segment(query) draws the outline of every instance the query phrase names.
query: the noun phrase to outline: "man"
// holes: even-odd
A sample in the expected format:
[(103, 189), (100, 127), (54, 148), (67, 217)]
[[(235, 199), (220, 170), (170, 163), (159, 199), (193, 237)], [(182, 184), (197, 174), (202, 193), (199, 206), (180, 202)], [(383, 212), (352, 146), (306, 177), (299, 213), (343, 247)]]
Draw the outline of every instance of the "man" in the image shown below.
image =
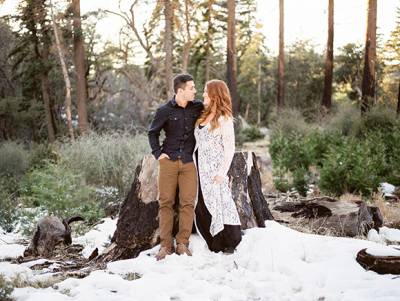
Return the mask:
[[(192, 256), (188, 246), (194, 218), (194, 207), (197, 191), (197, 173), (192, 157), (195, 145), (194, 130), (195, 123), (204, 108), (201, 101), (194, 100), (196, 91), (193, 77), (188, 74), (179, 74), (174, 79), (174, 98), (158, 108), (148, 131), (148, 135), (152, 153), (159, 162), (159, 176), (158, 180), (159, 194), (159, 220), (161, 247), (156, 257), (158, 261), (175, 252), (172, 234), (174, 215), (173, 206), (175, 201), (176, 189), (179, 186), (179, 228), (176, 238), (176, 253), (180, 255), (184, 254)], [(161, 146), (159, 138), (162, 129), (165, 133), (165, 139)]]

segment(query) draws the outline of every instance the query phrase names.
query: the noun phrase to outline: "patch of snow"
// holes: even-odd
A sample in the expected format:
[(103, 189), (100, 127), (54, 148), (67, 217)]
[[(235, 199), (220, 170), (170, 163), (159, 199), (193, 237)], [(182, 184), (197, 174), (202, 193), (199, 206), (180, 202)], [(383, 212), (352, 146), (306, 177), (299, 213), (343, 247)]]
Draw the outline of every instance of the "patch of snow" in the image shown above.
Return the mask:
[(100, 195), (104, 197), (113, 197), (117, 195), (118, 193), (118, 189), (114, 187), (104, 187), (100, 188), (96, 188), (95, 191)]
[(371, 241), (382, 244), (386, 245), (386, 241), (385, 240), (375, 229), (371, 229), (368, 233), (367, 238), (370, 242)]
[(4, 244), (4, 246), (0, 240), (0, 258), (16, 258), (23, 255), (24, 249), (25, 251), (25, 246), (17, 244)]
[(21, 245), (16, 243), (19, 240), (23, 238), (20, 234), (16, 233), (9, 233), (4, 230), (5, 229), (0, 228), (0, 259), (10, 257), (16, 258), (22, 255), (24, 250), (25, 250), (25, 247)]
[(6, 277), (4, 278), (10, 279), (14, 278), (18, 276), (22, 278), (28, 279), (32, 277), (33, 275), (33, 271), (28, 267), (22, 265), (14, 264), (7, 262), (0, 262), (0, 274), (1, 274)]
[(371, 229), (368, 234), (368, 240), (383, 244), (400, 244), (400, 230), (386, 227), (382, 227), (380, 228), (379, 229), (379, 234), (375, 229)]
[(270, 129), (269, 129), (265, 127), (260, 127), (259, 129), (261, 134), (265, 136), (268, 136), (270, 133)]
[(379, 229), (379, 231), (380, 235), (384, 237), (387, 241), (394, 242), (399, 242), (400, 244), (400, 230), (386, 227), (383, 227)]
[(247, 154), (247, 175), (249, 176), (251, 174), (251, 170), (253, 166), (253, 159), (252, 152), (248, 151)]
[(382, 246), (376, 245), (378, 246), (375, 246), (367, 248), (366, 252), (371, 255), (378, 256), (400, 256), (400, 249), (396, 249), (391, 247), (386, 246)]
[(386, 196), (394, 196), (393, 193), (395, 190), (395, 186), (391, 184), (384, 182), (385, 183), (380, 183), (380, 189), (382, 193)]
[(84, 257), (88, 258), (96, 247), (98, 250), (100, 255), (104, 249), (106, 244), (110, 242), (110, 240), (116, 229), (117, 219), (106, 218), (102, 220), (103, 222), (97, 225), (92, 229), (88, 232), (82, 236), (73, 239), (73, 243), (80, 244), (84, 246), (82, 253)]
[(51, 288), (41, 289), (35, 289), (30, 287), (26, 287), (28, 288), (15, 289), (11, 296), (13, 298), (16, 300), (21, 301), (43, 301), (47, 300), (56, 301), (70, 301), (71, 299), (70, 297)]
[(39, 259), (27, 262), (21, 264), (21, 266), (24, 266), (30, 268), (35, 265), (42, 264), (46, 262), (52, 261), (47, 259), (41, 258)]

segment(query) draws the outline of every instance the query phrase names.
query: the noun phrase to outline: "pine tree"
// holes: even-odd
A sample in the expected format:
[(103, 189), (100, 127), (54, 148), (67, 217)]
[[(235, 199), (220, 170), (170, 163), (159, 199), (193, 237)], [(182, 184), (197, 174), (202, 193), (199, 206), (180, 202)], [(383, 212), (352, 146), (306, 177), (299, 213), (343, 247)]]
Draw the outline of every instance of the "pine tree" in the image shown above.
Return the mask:
[(376, 33), (377, 11), (377, 0), (369, 0), (368, 7), (367, 27), (366, 34), (366, 38), (364, 60), (364, 68), (362, 86), (362, 95), (361, 112), (364, 113), (369, 110), (375, 97), (376, 71)]
[(322, 101), (322, 107), (329, 111), (331, 107), (332, 101), (332, 85), (333, 63), (333, 51), (334, 29), (334, 0), (328, 0), (328, 34), (326, 54), (325, 67), (325, 76), (324, 89), (324, 93)]

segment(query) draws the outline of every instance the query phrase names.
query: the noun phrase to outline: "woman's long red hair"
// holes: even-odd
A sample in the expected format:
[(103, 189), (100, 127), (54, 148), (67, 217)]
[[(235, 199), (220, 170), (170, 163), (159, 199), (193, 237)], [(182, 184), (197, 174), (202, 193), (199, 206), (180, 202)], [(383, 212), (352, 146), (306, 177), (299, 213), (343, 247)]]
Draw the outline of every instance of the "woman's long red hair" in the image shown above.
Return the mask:
[(225, 82), (221, 80), (214, 79), (209, 81), (205, 84), (208, 95), (210, 99), (210, 103), (203, 111), (201, 115), (197, 121), (197, 124), (204, 122), (214, 109), (215, 111), (215, 116), (211, 120), (211, 130), (219, 127), (218, 119), (222, 116), (226, 117), (232, 117), (232, 103), (230, 93), (228, 88)]

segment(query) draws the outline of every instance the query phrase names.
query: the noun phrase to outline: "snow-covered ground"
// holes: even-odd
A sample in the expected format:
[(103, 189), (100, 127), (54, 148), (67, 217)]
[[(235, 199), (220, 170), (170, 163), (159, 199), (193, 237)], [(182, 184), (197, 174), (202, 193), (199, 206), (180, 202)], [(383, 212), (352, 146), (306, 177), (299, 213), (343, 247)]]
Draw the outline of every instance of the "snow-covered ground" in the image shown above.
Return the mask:
[[(216, 254), (208, 251), (204, 243), (198, 235), (191, 235), (191, 247), (194, 253), (192, 257), (172, 255), (157, 263), (154, 257), (158, 247), (142, 252), (137, 258), (109, 263), (106, 270), (95, 271), (83, 279), (67, 279), (47, 289), (23, 288), (14, 290), (12, 297), (19, 301), (28, 300), (36, 301), (53, 300), (94, 300), (99, 301), (108, 300), (191, 300), (307, 300), (400, 300), (400, 277), (395, 275), (379, 275), (371, 271), (366, 271), (354, 260), (358, 251), (368, 247), (371, 253), (388, 254), (400, 254), (399, 250), (372, 241), (305, 234), (293, 230), (271, 221), (267, 221), (266, 227), (246, 230), (242, 241), (233, 255)], [(83, 237), (74, 239), (74, 243), (83, 242), (91, 248), (109, 238), (114, 230), (115, 221), (106, 220), (102, 227), (99, 225), (97, 233), (93, 232)], [(0, 272), (9, 278), (17, 274), (34, 279), (45, 276), (29, 269), (29, 265), (15, 265), (5, 262), (0, 262)], [(12, 254), (6, 247), (0, 240), (0, 254)], [(20, 254), (17, 246), (13, 255)], [(391, 238), (399, 233), (392, 232)]]
[(116, 228), (117, 220), (109, 218), (105, 218), (102, 223), (97, 225), (91, 230), (84, 235), (73, 239), (73, 243), (80, 244), (84, 246), (82, 253), (84, 257), (89, 258), (89, 257), (95, 248), (99, 248), (98, 249), (100, 255), (102, 253), (107, 243), (109, 243)]

